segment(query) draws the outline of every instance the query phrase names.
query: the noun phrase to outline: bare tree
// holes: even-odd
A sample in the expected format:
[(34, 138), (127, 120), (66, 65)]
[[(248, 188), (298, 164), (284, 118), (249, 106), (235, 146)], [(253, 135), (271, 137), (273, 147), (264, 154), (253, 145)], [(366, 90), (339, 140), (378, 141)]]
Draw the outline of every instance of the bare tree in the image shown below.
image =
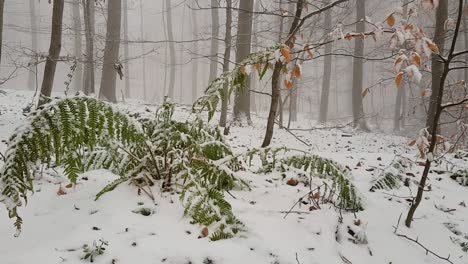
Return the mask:
[(217, 76), (218, 64), (218, 59), (219, 45), (218, 41), (219, 35), (219, 5), (218, 0), (211, 0), (211, 21), (212, 19), (211, 28), (211, 40), (210, 63), (210, 67), (209, 82), (213, 81)]
[(120, 38), (122, 2), (118, 0), (116, 1), (108, 1), (108, 9), (107, 24), (106, 41), (104, 53), (104, 58), (100, 92), (100, 98), (113, 102), (117, 102), (116, 89), (116, 77), (117, 73), (116, 69), (119, 62), (119, 54)]
[(176, 67), (175, 69), (176, 63), (176, 56), (174, 40), (173, 32), (172, 19), (172, 9), (171, 2), (170, 0), (166, 0), (166, 10), (167, 14), (166, 18), (167, 32), (167, 40), (169, 45), (170, 55), (169, 53), (170, 61), (170, 75), (168, 91), (168, 96), (173, 99), (174, 99), (175, 91), (175, 77), (176, 71), (175, 73)]
[[(37, 26), (38, 22), (36, 12), (36, 6), (35, 4), (36, 0), (29, 0), (30, 21), (31, 29), (31, 50), (35, 53), (37, 53), (38, 49)], [(34, 54), (34, 58), (31, 59), (28, 76), (28, 85), (29, 89), (33, 90), (36, 89), (37, 85), (36, 81), (37, 79), (37, 74), (36, 70), (38, 59), (38, 55)]]
[[(199, 60), (195, 58), (192, 58), (192, 101), (194, 101), (197, 99), (198, 81), (199, 64)], [(192, 28), (193, 35), (195, 38), (199, 31), (198, 20), (195, 9), (191, 12)], [(199, 45), (197, 41), (193, 41), (193, 50), (194, 56), (198, 56), (197, 55), (199, 51)], [(195, 4), (197, 0), (194, 0)]]
[[(427, 157), (422, 175), (418, 187), (418, 192), (408, 212), (405, 222), (406, 227), (410, 227), (414, 217), (414, 215), (423, 198), (424, 190), (432, 164), (434, 161), (435, 150), (438, 143), (437, 133), (439, 125), (439, 120), (442, 112), (450, 107), (461, 105), (468, 102), (468, 98), (465, 98), (458, 102), (442, 104), (444, 95), (445, 84), (449, 75), (450, 71), (456, 69), (456, 67), (451, 68), (451, 64), (460, 56), (468, 54), (468, 50), (460, 52), (455, 52), (456, 45), (463, 16), (463, 4), (464, 0), (459, 0), (458, 5), (456, 25), (451, 42), (450, 48), (446, 57), (440, 56), (442, 68), (439, 76), (437, 88), (438, 88), (435, 98), (436, 99), (435, 103), (431, 102), (434, 113), (429, 113), (428, 116), (432, 116), (434, 119), (428, 122), (430, 126), (429, 134), (431, 135)], [(439, 19), (443, 19), (446, 16), (448, 8), (448, 0), (440, 0), (437, 12), (436, 33), (436, 40), (442, 41), (440, 37), (446, 35), (441, 33), (442, 32), (441, 28), (437, 28), (439, 24)], [(446, 23), (444, 19), (443, 24)]]
[(2, 55), (1, 57), (2, 52), (3, 38), (3, 29), (4, 11), (4, 1), (6, 0), (0, 0), (0, 63), (1, 65), (1, 61)]
[(128, 5), (127, 0), (122, 0), (123, 2), (123, 24), (124, 52), (125, 62), (123, 66), (124, 67), (125, 89), (125, 96), (130, 99), (130, 77), (129, 60), (128, 62), (130, 55), (129, 50), (128, 39), (129, 41), (128, 32)]
[(53, 3), (52, 26), (51, 39), (49, 51), (46, 62), (41, 90), (41, 97), (39, 101), (39, 105), (46, 103), (51, 94), (55, 75), (57, 61), (58, 61), (60, 54), (62, 42), (62, 24), (63, 20), (64, 0), (54, 0)]
[[(80, 4), (81, 0), (74, 0), (71, 2), (71, 6), (73, 18), (74, 45), (74, 56), (78, 59), (80, 59), (82, 55), (82, 40), (81, 27), (80, 8)], [(83, 88), (83, 67), (81, 62), (77, 62), (77, 63), (74, 75), (74, 85), (76, 91), (81, 91)]]
[[(397, 93), (395, 106), (394, 117), (394, 131), (398, 132), (401, 128), (402, 121), (406, 111), (403, 108), (404, 104), (405, 105), (404, 101), (406, 100), (406, 90), (403, 83), (403, 86), (398, 89)], [(408, 0), (403, 0), (403, 15), (404, 19), (407, 19), (408, 11)]]
[[(330, 42), (325, 45), (325, 51), (324, 49), (325, 54), (324, 63), (324, 71), (322, 83), (322, 89), (320, 105), (319, 122), (323, 123), (327, 122), (329, 99), (331, 79), (332, 69), (332, 55), (331, 57), (332, 49), (332, 42)], [(332, 10), (327, 10), (329, 11), (325, 12), (324, 23), (325, 34), (329, 34), (331, 32), (332, 22)], [(326, 4), (330, 4), (330, 0), (326, 0)], [(329, 40), (328, 36), (325, 41)]]
[[(142, 58), (142, 68), (143, 90), (144, 98), (146, 99), (147, 97), (146, 72), (146, 59), (144, 55)], [(140, 3), (140, 36), (141, 40), (145, 39), (144, 38), (144, 11), (143, 0), (141, 0)], [(141, 50), (142, 54), (145, 54), (145, 44), (142, 42), (141, 45)]]
[[(226, 28), (225, 39), (224, 44), (225, 42), (225, 48), (223, 64), (223, 72), (228, 72), (230, 67), (229, 62), (230, 64), (231, 50), (232, 34), (231, 30), (232, 24), (232, 0), (226, 0), (227, 7), (226, 8)], [(225, 98), (222, 102), (221, 114), (219, 124), (220, 127), (226, 127), (227, 119), (228, 100), (227, 100), (229, 84), (225, 82), (223, 89), (223, 93)]]
[[(363, 83), (364, 45), (364, 37), (355, 37), (355, 45), (353, 63), (353, 72), (352, 95), (352, 106), (354, 122), (354, 126), (362, 129), (368, 131), (367, 124), (364, 117), (364, 113), (362, 95)], [(356, 32), (365, 32), (366, 17), (365, 4), (366, 0), (356, 0), (356, 13), (357, 19), (356, 28)]]
[(86, 60), (84, 73), (83, 77), (84, 93), (88, 95), (95, 93), (95, 81), (94, 44), (94, 31), (95, 33), (94, 24), (94, 0), (82, 0), (85, 26), (86, 50)]
[[(428, 131), (432, 131), (434, 126), (435, 115), (437, 107), (439, 92), (441, 86), (440, 79), (444, 68), (444, 64), (439, 57), (437, 53), (432, 56), (432, 64), (431, 68), (432, 74), (432, 94), (430, 98), (429, 107), (426, 124)], [(444, 54), (445, 46), (445, 40), (446, 34), (445, 23), (448, 17), (448, 0), (440, 0), (439, 5), (436, 11), (436, 21), (434, 39), (434, 43), (438, 46), (440, 54)]]
[[(236, 56), (236, 63), (240, 63), (247, 58), (251, 51), (252, 32), (253, 20), (253, 13), (254, 1), (250, 0), (240, 0), (239, 6), (238, 25), (237, 37), (236, 46), (237, 51)], [(246, 82), (245, 87), (241, 92), (235, 94), (234, 114), (233, 119), (236, 122), (241, 122), (243, 116), (246, 118), (248, 123), (251, 124), (250, 109), (250, 82), (248, 76), (245, 81)]]

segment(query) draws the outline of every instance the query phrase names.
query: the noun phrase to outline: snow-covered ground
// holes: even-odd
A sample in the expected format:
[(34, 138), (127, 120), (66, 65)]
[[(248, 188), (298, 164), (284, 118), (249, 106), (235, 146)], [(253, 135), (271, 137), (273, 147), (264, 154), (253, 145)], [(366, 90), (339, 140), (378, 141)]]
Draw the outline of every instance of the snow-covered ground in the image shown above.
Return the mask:
[[(351, 128), (305, 131), (294, 131), (294, 134), (309, 145), (302, 143), (285, 130), (276, 129), (273, 143), (275, 147), (285, 146), (302, 150), (332, 159), (351, 169), (354, 182), (365, 202), (365, 210), (356, 214), (343, 213), (344, 223), (338, 224), (339, 213), (334, 208), (324, 207), (320, 210), (308, 211), (309, 206), (296, 207), (285, 219), (285, 212), (310, 189), (300, 184), (294, 187), (288, 185), (277, 172), (270, 175), (242, 175), (251, 181), (252, 191), (235, 191), (227, 197), (233, 208), (235, 215), (247, 226), (247, 232), (233, 239), (211, 242), (206, 238), (200, 238), (201, 227), (189, 224), (189, 219), (183, 218), (183, 209), (178, 197), (167, 193), (161, 194), (154, 189), (157, 197), (155, 205), (146, 195), (138, 196), (136, 189), (126, 183), (94, 202), (95, 196), (105, 185), (117, 177), (106, 171), (92, 171), (81, 176), (78, 185), (72, 189), (67, 189), (67, 195), (57, 195), (61, 180), (46, 175), (35, 183), (35, 194), (30, 197), (28, 205), (19, 210), (24, 222), (22, 233), (18, 238), (13, 237), (15, 230), (4, 206), (0, 206), (0, 264), (55, 263), (84, 263), (83, 244), (91, 245), (101, 239), (108, 242), (104, 255), (96, 258), (95, 263), (151, 263), (196, 264), (200, 263), (239, 264), (276, 263), (281, 264), (386, 263), (450, 263), (429, 254), (417, 244), (395, 234), (395, 227), (401, 214), (402, 218), (397, 233), (416, 239), (424, 246), (443, 257), (450, 255), (449, 260), (454, 263), (468, 263), (468, 253), (452, 240), (468, 241), (468, 209), (464, 204), (468, 203), (468, 190), (449, 178), (447, 174), (430, 174), (431, 191), (426, 192), (411, 229), (404, 227), (404, 219), (409, 207), (408, 198), (416, 193), (416, 184), (396, 190), (370, 192), (371, 180), (392, 162), (398, 154), (417, 161), (417, 151), (406, 144), (411, 139), (383, 134), (354, 132)], [(32, 93), (6, 90), (6, 95), (0, 94), (0, 152), (5, 152), (5, 141), (24, 118), (23, 109), (31, 100)], [(265, 120), (254, 116), (255, 127), (232, 127), (227, 140), (238, 153), (253, 147), (259, 147), (264, 134)], [(367, 237), (368, 244), (354, 244), (345, 237), (336, 240), (336, 230), (352, 226), (359, 218), (361, 233)], [(135, 103), (125, 106), (133, 110), (155, 110), (154, 106), (141, 106)], [(140, 208), (147, 208), (153, 211), (151, 215), (145, 216), (131, 212)], [(309, 121), (303, 120), (292, 125), (296, 127), (308, 128), (312, 125)], [(187, 110), (179, 109), (178, 118), (184, 119), (190, 114)], [(422, 167), (413, 166), (410, 172), (419, 177)], [(447, 223), (456, 226), (457, 232), (449, 231)], [(461, 161), (456, 161), (462, 166), (468, 166)]]

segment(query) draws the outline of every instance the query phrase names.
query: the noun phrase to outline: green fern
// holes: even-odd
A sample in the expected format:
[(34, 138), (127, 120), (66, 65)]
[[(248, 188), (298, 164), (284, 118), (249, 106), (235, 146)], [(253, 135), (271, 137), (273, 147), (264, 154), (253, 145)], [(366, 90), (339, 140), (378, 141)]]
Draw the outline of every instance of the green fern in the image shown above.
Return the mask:
[(375, 190), (387, 190), (396, 189), (400, 188), (405, 180), (409, 185), (409, 179), (404, 174), (404, 170), (407, 165), (404, 159), (397, 159), (386, 169), (384, 170), (382, 175), (372, 180), (371, 185), (370, 191), (375, 193)]

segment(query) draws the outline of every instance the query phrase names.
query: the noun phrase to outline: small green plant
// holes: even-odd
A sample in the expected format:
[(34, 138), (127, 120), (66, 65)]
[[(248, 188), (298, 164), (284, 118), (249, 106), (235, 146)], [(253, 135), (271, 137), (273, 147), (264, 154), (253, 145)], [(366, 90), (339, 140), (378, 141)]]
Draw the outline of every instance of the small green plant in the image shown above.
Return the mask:
[(104, 239), (100, 239), (97, 241), (93, 241), (93, 245), (89, 246), (88, 244), (84, 244), (83, 247), (83, 251), (84, 255), (81, 259), (88, 261), (92, 263), (95, 261), (96, 257), (97, 257), (104, 254), (107, 246), (109, 245), (108, 241), (102, 240)]

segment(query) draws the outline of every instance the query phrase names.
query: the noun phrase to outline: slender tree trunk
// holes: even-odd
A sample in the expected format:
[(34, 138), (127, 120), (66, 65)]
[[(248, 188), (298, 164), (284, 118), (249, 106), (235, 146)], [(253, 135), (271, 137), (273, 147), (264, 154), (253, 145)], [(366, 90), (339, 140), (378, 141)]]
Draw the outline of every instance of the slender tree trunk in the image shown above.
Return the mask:
[(77, 59), (77, 63), (76, 68), (74, 75), (74, 87), (75, 91), (82, 91), (83, 87), (83, 65), (80, 60), (82, 56), (82, 36), (81, 32), (82, 26), (81, 28), (80, 8), (80, 4), (81, 0), (74, 0), (71, 4), (72, 11), (73, 17), (73, 21), (74, 43), (74, 55)]
[(0, 0), (0, 63), (1, 65), (2, 54), (3, 36), (3, 29), (4, 11), (4, 1), (6, 0)]
[[(236, 63), (241, 63), (245, 59), (246, 59), (251, 52), (252, 31), (253, 19), (253, 11), (254, 1), (250, 0), (240, 0), (239, 9), (238, 23), (237, 40), (236, 45), (237, 49), (236, 58)], [(248, 76), (245, 81), (245, 87), (242, 92), (236, 93), (235, 97), (234, 112), (234, 121), (242, 123), (242, 117), (246, 118), (248, 124), (251, 124), (250, 109), (250, 82)]]
[(168, 93), (169, 98), (174, 99), (175, 93), (175, 79), (176, 71), (175, 73), (176, 67), (176, 56), (174, 40), (173, 32), (172, 19), (172, 9), (171, 2), (170, 0), (166, 0), (166, 5), (167, 17), (166, 15), (167, 22), (166, 20), (167, 28), (167, 33), (169, 44), (169, 49), (170, 63), (171, 65), (169, 82)]
[[(142, 59), (142, 68), (143, 88), (143, 92), (144, 100), (147, 100), (147, 96), (146, 77), (146, 56), (143, 56)], [(140, 3), (140, 36), (141, 40), (144, 40), (144, 11), (143, 0), (141, 0)], [(145, 45), (142, 41), (141, 46), (141, 50), (142, 54), (145, 54)]]
[(41, 90), (41, 97), (39, 101), (39, 105), (46, 103), (51, 95), (55, 75), (56, 67), (57, 62), (60, 56), (62, 37), (62, 27), (64, 4), (64, 0), (54, 0), (53, 4), (52, 25), (51, 40), (50, 44), (49, 53), (46, 62)]
[[(437, 106), (439, 91), (441, 87), (440, 79), (444, 69), (444, 65), (439, 59), (437, 55), (432, 55), (432, 93), (429, 104), (429, 109), (427, 115), (426, 126), (428, 127), (428, 131), (432, 131), (433, 129), (435, 117)], [(448, 0), (439, 0), (439, 6), (436, 11), (436, 23), (435, 28), (434, 43), (438, 46), (440, 54), (444, 54), (445, 46), (445, 37), (446, 33), (445, 26), (445, 22), (448, 17)]]
[[(274, 67), (272, 78), (272, 93), (271, 102), (266, 131), (262, 147), (266, 147), (270, 145), (273, 135), (274, 128), (276, 116), (276, 113), (278, 109), (278, 105), (280, 98), (280, 92), (279, 81), (282, 69), (284, 65), (281, 61), (277, 61)], [(296, 28), (299, 24), (304, 6), (305, 0), (297, 0), (295, 18), (293, 22), (289, 31), (288, 38), (285, 43), (287, 46), (291, 46), (292, 42), (292, 38), (291, 36), (294, 32)]]
[[(332, 44), (331, 42), (325, 45), (325, 53), (326, 55), (324, 59), (324, 71), (322, 83), (322, 89), (320, 105), (319, 122), (323, 123), (327, 122), (329, 103), (330, 88), (332, 71), (332, 58), (331, 54), (332, 50)], [(332, 10), (325, 11), (324, 24), (325, 34), (329, 34), (331, 30), (332, 24)], [(325, 4), (329, 4), (331, 0), (327, 0)]]
[[(231, 30), (232, 24), (232, 0), (226, 0), (227, 7), (226, 8), (226, 27), (225, 42), (224, 40), (225, 46), (225, 50), (223, 64), (223, 72), (228, 72), (230, 67), (229, 66), (231, 54), (231, 50), (232, 34)], [(221, 114), (219, 124), (220, 127), (226, 127), (227, 120), (228, 98), (228, 94), (229, 84), (225, 83), (223, 87), (224, 100), (222, 102)]]
[[(468, 50), (468, 16), (465, 15), (462, 21), (463, 25), (464, 39), (464, 49), (467, 50)], [(466, 85), (468, 84), (468, 68), (464, 70), (464, 80)], [(465, 56), (465, 61), (468, 61), (468, 55)]]
[[(405, 105), (405, 99), (406, 101), (405, 94), (405, 86), (403, 83), (403, 86), (398, 89), (396, 99), (394, 115), (394, 131), (396, 132), (400, 131), (401, 127), (401, 125), (403, 122), (403, 117), (405, 114), (405, 110), (403, 110), (403, 105)], [(408, 0), (403, 0), (403, 18), (407, 20), (408, 6)]]
[[(253, 52), (257, 52), (258, 50), (259, 45), (258, 40), (258, 36), (259, 20), (260, 14), (256, 14), (255, 16), (254, 14), (253, 29)], [(255, 112), (258, 110), (257, 101), (257, 97), (255, 93), (250, 93), (250, 105), (251, 111)], [(255, 90), (258, 83), (259, 83), (259, 79), (256, 75), (252, 75), (250, 82), (250, 87)], [(255, 3), (254, 8), (254, 12), (261, 12), (261, 2), (260, 0), (256, 0)]]
[(30, 18), (30, 23), (32, 32), (31, 33), (31, 50), (32, 50), (34, 54), (34, 58), (31, 59), (29, 68), (28, 79), (28, 86), (30, 90), (35, 90), (37, 86), (36, 80), (37, 74), (36, 69), (38, 61), (37, 53), (38, 49), (38, 44), (37, 31), (38, 29), (37, 24), (40, 22), (37, 20), (36, 9), (36, 0), (30, 0), (29, 2)]
[[(363, 37), (355, 37), (355, 46), (353, 62), (353, 76), (352, 99), (352, 105), (354, 122), (354, 126), (362, 129), (366, 131), (369, 130), (366, 123), (364, 116), (363, 102), (362, 98), (363, 80), (363, 67), (364, 45), (364, 41)], [(364, 32), (366, 27), (365, 26), (366, 15), (365, 8), (365, 0), (357, 0), (356, 13), (357, 15), (356, 32)]]
[(218, 40), (219, 36), (219, 4), (218, 0), (211, 0), (211, 21), (212, 19), (211, 28), (212, 33), (211, 40), (210, 63), (210, 69), (209, 82), (210, 82), (217, 78), (218, 60), (219, 44)]
[[(197, 98), (198, 84), (199, 61), (197, 58), (192, 58), (192, 101), (195, 102)], [(194, 10), (191, 12), (192, 20), (192, 27), (193, 35), (195, 39), (199, 32), (198, 23), (198, 19)], [(197, 41), (194, 41), (193, 46), (193, 51), (195, 55), (194, 56), (196, 57), (199, 52), (199, 46)], [(194, 0), (195, 4), (197, 0)]]
[(84, 75), (83, 79), (84, 88), (84, 92), (86, 95), (95, 94), (95, 69), (94, 64), (95, 66), (94, 59), (94, 0), (82, 0), (85, 26), (86, 50), (86, 59)]
[[(428, 153), (433, 156), (437, 145), (438, 140), (436, 136), (439, 124), (440, 116), (443, 110), (442, 105), (444, 94), (445, 83), (449, 74), (451, 62), (452, 62), (458, 36), (463, 13), (463, 4), (464, 0), (459, 0), (458, 7), (458, 15), (457, 22), (453, 37), (451, 46), (447, 56), (447, 60), (442, 63), (442, 69), (440, 77), (438, 81), (438, 87), (435, 106), (432, 124), (430, 134), (433, 135), (430, 142)], [(413, 220), (415, 212), (422, 200), (424, 192), (425, 184), (428, 178), (431, 167), (433, 161), (432, 158), (427, 158), (422, 176), (418, 188), (418, 192), (408, 212), (405, 222), (406, 227), (410, 227)], [(448, 0), (441, 0), (439, 3), (439, 8), (442, 13), (437, 17), (437, 21), (444, 16), (448, 2)], [(436, 31), (437, 33), (437, 26)]]
[(122, 2), (119, 0), (113, 1), (108, 1), (108, 7), (107, 28), (105, 49), (100, 91), (100, 98), (105, 99), (111, 102), (117, 102), (117, 95), (116, 82), (117, 72), (114, 66), (119, 63), (119, 55), (121, 26), (122, 6)]
[(130, 55), (128, 41), (129, 40), (128, 33), (128, 7), (127, 0), (122, 0), (123, 2), (123, 22), (124, 46), (123, 44), (124, 50), (124, 56), (126, 61), (123, 66), (124, 67), (125, 89), (125, 94), (126, 98), (130, 98), (131, 97), (130, 88), (130, 65), (129, 61)]
[(398, 88), (395, 106), (394, 119), (394, 131), (396, 132), (400, 131), (401, 117), (402, 113), (401, 113), (403, 97), (404, 89), (405, 89), (404, 84), (402, 87)]

